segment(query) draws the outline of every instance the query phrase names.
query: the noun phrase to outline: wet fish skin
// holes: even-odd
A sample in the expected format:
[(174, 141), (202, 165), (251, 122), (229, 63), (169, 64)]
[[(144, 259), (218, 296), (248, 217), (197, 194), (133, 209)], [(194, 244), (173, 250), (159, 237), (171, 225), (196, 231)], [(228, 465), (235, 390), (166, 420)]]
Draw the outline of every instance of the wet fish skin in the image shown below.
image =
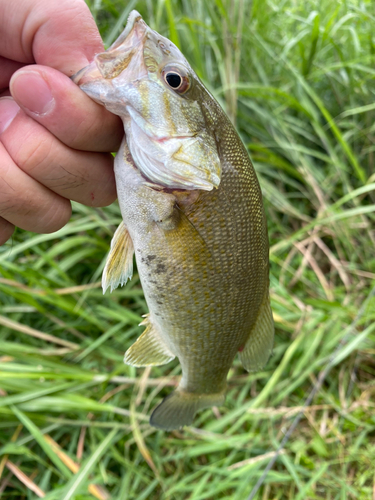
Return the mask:
[[(152, 414), (150, 424), (168, 431), (191, 423), (197, 410), (224, 403), (227, 375), (237, 351), (245, 368), (252, 371), (262, 368), (272, 351), (274, 329), (269, 300), (269, 273), (267, 227), (259, 184), (248, 154), (232, 124), (216, 101), (203, 85), (179, 50), (168, 40), (150, 29), (134, 10), (123, 33), (107, 52), (98, 55), (92, 64), (77, 74), (74, 79), (86, 93), (123, 119), (126, 134), (115, 160), (115, 172), (118, 195), (123, 221), (114, 236), (103, 277), (103, 289), (114, 288), (131, 277), (133, 252), (150, 313), (143, 322), (147, 329), (125, 354), (125, 362), (137, 366), (158, 365), (166, 363), (177, 356), (182, 366), (182, 378), (178, 388), (160, 404)], [(169, 87), (163, 76), (165, 68), (171, 68), (188, 79), (188, 90), (181, 94)]]

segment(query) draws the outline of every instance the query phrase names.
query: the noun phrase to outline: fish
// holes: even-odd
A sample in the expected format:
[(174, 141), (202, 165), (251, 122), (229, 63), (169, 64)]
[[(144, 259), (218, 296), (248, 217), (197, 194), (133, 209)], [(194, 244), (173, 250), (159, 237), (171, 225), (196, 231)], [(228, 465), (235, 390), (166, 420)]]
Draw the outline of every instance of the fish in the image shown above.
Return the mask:
[(221, 107), (204, 85), (176, 45), (150, 28), (137, 11), (133, 10), (121, 35), (105, 52), (97, 54), (92, 62), (71, 78), (89, 97), (123, 119), (125, 135), (114, 162), (118, 200), (123, 220), (114, 234), (102, 278), (103, 292), (123, 285), (132, 277), (134, 256), (149, 312), (141, 323), (146, 329), (125, 353), (124, 362), (135, 367), (164, 365), (177, 357), (183, 370), (179, 386), (155, 408), (150, 417), (150, 425), (168, 432), (192, 424), (198, 410), (224, 405), (227, 386), (227, 376), (237, 352), (244, 368), (250, 372), (262, 369), (273, 351), (274, 327), (269, 294), (269, 250), (266, 220), (259, 183), (247, 151), (233, 125)]

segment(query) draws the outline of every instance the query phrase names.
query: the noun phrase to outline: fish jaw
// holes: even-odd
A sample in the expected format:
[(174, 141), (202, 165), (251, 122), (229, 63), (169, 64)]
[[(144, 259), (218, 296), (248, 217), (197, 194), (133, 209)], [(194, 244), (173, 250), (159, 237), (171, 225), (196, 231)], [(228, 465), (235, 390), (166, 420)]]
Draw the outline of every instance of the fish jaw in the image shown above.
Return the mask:
[(128, 105), (127, 92), (131, 92), (133, 84), (143, 78), (147, 77), (147, 70), (143, 61), (143, 49), (148, 30), (150, 30), (137, 11), (132, 11), (130, 15), (126, 26), (123, 32), (107, 51), (95, 55), (94, 60), (87, 66), (72, 76), (72, 80), (95, 101), (104, 106), (113, 113), (122, 116), (126, 113), (126, 105)]
[[(200, 85), (204, 95), (206, 91), (177, 46), (148, 27), (138, 12), (132, 11), (125, 29), (118, 39), (106, 52), (96, 55), (92, 63), (72, 77), (73, 81), (94, 100), (122, 118), (130, 151), (137, 167), (148, 181), (170, 189), (197, 190), (209, 191), (219, 186), (221, 177), (221, 164), (215, 140), (212, 133), (207, 126), (199, 96)], [(164, 69), (170, 67), (186, 75), (193, 92), (180, 95), (170, 88), (163, 76)], [(193, 94), (198, 90), (198, 98)]]

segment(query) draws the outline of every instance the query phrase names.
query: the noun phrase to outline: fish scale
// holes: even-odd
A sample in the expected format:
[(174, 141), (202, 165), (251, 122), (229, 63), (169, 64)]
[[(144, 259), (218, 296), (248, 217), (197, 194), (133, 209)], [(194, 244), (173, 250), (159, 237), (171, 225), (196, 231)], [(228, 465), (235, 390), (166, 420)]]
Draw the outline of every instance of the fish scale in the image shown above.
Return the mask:
[[(227, 375), (237, 351), (245, 368), (250, 371), (262, 368), (272, 350), (274, 329), (269, 300), (269, 274), (267, 227), (258, 180), (246, 150), (232, 124), (216, 101), (203, 85), (178, 49), (168, 40), (149, 28), (134, 10), (120, 39), (103, 54), (98, 54), (93, 63), (73, 78), (87, 94), (123, 119), (126, 136), (115, 160), (115, 172), (118, 195), (123, 221), (114, 236), (103, 277), (103, 289), (123, 285), (132, 274), (132, 257), (134, 253), (141, 282), (150, 313), (142, 323), (147, 328), (125, 354), (125, 362), (137, 366), (164, 364), (177, 356), (181, 364), (182, 377), (178, 388), (155, 409), (150, 420), (151, 425), (167, 430), (178, 428), (191, 423), (197, 410), (224, 403)], [(174, 75), (172, 81), (184, 83), (183, 92), (171, 87), (162, 75), (169, 71)]]

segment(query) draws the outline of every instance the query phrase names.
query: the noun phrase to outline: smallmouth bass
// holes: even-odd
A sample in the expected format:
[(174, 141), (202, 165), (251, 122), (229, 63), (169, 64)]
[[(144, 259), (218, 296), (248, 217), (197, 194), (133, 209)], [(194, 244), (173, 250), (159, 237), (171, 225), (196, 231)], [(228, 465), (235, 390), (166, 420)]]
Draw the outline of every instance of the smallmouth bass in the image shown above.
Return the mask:
[(122, 118), (126, 134), (115, 160), (115, 172), (119, 203), (123, 219), (113, 238), (102, 280), (104, 291), (125, 284), (132, 275), (134, 253), (149, 312), (144, 322), (146, 330), (125, 353), (125, 363), (135, 366), (163, 365), (178, 356), (182, 368), (182, 378), (177, 389), (162, 401), (151, 415), (150, 422), (154, 427), (170, 430), (191, 424), (197, 410), (224, 404), (227, 375), (237, 351), (245, 370), (254, 371), (263, 367), (272, 351), (274, 328), (269, 299), (269, 269), (267, 227), (259, 184), (247, 152), (232, 124), (217, 102), (204, 86), (177, 47), (171, 42), (148, 27), (138, 12), (132, 11), (122, 34), (107, 51), (96, 55), (94, 61), (72, 78), (91, 98)]

